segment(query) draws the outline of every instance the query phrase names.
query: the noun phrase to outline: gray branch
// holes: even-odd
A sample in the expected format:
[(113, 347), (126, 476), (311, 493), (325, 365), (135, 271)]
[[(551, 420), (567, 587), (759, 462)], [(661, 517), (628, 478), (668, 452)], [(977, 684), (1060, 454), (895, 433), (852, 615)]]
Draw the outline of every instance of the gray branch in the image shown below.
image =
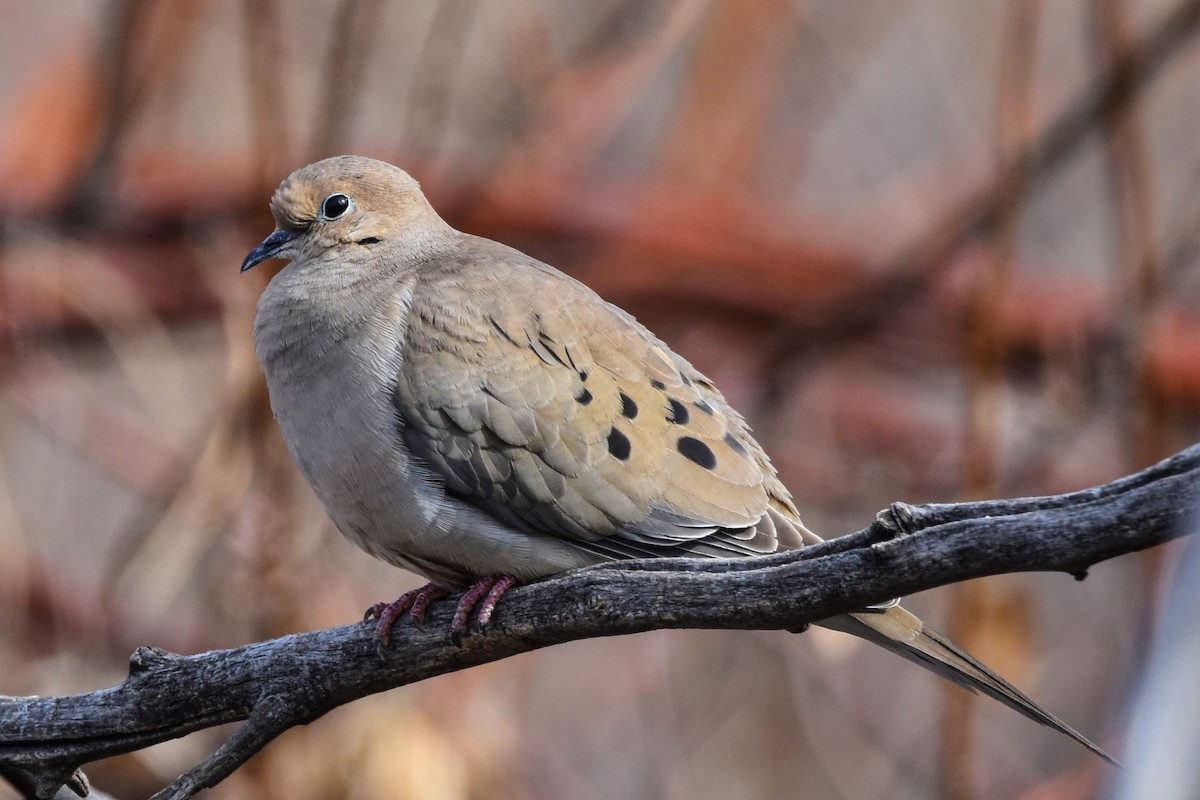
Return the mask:
[(1082, 578), (1094, 563), (1158, 545), (1187, 532), (1187, 523), (1200, 509), (1200, 444), (1142, 472), (1093, 489), (1052, 497), (916, 506), (896, 503), (861, 532), (805, 549), (758, 558), (723, 560), (667, 559), (619, 562), (516, 588), (506, 595), (489, 629), (454, 644), (449, 631), (454, 602), (435, 603), (422, 629), (402, 622), (383, 661), (374, 653), (371, 625), (357, 624), (185, 657), (145, 646), (132, 653), (128, 678), (119, 685), (97, 692), (61, 697), (0, 697), (0, 773), (29, 798), (52, 798), (66, 788), (87, 792), (81, 765), (229, 722), (246, 722), (220, 749), (154, 797), (183, 799), (219, 782), (284, 730), (314, 720), (342, 703), (442, 674), (567, 641), (669, 628), (801, 629), (808, 623), (895, 597), (981, 576), (1023, 571), (1062, 571)]

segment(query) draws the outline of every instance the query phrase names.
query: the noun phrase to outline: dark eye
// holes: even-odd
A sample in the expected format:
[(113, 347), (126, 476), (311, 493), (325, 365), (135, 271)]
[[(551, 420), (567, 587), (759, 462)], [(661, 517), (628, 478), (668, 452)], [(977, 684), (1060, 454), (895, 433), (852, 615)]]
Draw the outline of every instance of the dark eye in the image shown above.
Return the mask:
[(336, 219), (344, 214), (351, 206), (350, 198), (346, 195), (341, 193), (336, 193), (327, 197), (322, 204), (322, 216), (326, 219), (331, 220)]

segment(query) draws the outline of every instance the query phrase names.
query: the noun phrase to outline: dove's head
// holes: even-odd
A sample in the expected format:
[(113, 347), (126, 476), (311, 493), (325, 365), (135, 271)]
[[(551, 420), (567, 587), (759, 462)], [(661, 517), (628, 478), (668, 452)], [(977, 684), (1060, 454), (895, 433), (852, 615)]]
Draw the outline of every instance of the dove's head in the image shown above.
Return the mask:
[(335, 251), (344, 260), (350, 261), (376, 247), (420, 248), (441, 236), (449, 229), (428, 203), (415, 180), (404, 171), (387, 163), (360, 156), (338, 156), (314, 163), (295, 171), (282, 182), (272, 198), (271, 207), (277, 228), (262, 243), (247, 255), (241, 267), (243, 272), (270, 258), (281, 258), (294, 261)]

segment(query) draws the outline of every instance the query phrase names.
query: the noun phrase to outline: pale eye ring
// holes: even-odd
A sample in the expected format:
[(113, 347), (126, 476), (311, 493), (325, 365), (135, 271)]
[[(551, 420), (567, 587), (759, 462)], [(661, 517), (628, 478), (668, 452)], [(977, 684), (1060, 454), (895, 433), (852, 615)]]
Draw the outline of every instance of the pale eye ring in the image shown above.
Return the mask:
[(323, 219), (330, 220), (334, 220), (342, 216), (352, 208), (353, 204), (350, 198), (344, 193), (334, 193), (325, 198), (321, 206), (321, 215)]

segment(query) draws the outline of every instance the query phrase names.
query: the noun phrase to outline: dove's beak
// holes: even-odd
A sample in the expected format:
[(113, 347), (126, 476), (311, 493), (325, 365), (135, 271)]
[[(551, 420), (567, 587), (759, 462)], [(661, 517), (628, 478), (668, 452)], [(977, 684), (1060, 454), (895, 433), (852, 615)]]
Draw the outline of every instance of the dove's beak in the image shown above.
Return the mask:
[(244, 260), (240, 271), (244, 273), (263, 261), (279, 256), (281, 251), (298, 236), (297, 232), (280, 229), (276, 229), (259, 245), (250, 252)]

